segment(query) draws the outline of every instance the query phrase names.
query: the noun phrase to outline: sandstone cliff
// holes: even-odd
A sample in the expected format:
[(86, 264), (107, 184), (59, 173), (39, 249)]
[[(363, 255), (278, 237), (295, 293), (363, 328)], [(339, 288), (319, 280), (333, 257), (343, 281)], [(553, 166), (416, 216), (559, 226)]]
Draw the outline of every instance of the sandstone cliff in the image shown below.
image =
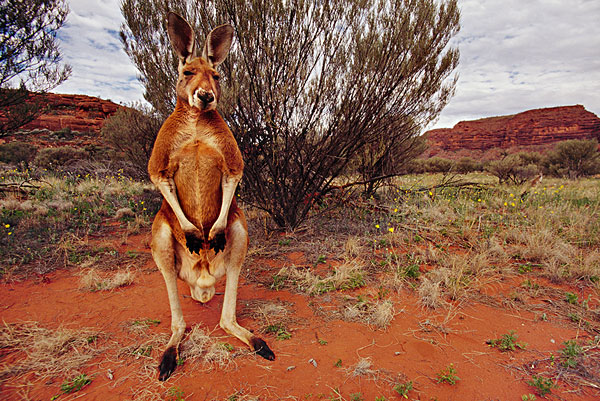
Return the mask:
[(44, 96), (46, 96), (48, 109), (36, 119), (22, 127), (23, 130), (46, 129), (53, 131), (57, 131), (65, 128), (69, 128), (74, 131), (99, 133), (105, 119), (115, 113), (120, 106), (110, 101), (84, 95), (59, 94), (49, 93)]
[(543, 149), (556, 142), (572, 139), (588, 139), (595, 138), (600, 141), (600, 118), (579, 105), (530, 110), (515, 115), (485, 118), (473, 121), (461, 121), (450, 129), (436, 129), (427, 132), (429, 144), (428, 156), (441, 155), (448, 157), (449, 153), (472, 154), (478, 156), (491, 149)]

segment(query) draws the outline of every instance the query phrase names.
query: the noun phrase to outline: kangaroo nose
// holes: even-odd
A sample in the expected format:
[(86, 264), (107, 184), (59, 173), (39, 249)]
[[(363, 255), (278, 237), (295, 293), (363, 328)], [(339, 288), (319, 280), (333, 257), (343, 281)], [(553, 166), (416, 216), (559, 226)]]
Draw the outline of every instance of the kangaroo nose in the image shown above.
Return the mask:
[(196, 94), (199, 99), (206, 104), (210, 103), (214, 101), (214, 96), (212, 92), (210, 92), (202, 90), (198, 90)]

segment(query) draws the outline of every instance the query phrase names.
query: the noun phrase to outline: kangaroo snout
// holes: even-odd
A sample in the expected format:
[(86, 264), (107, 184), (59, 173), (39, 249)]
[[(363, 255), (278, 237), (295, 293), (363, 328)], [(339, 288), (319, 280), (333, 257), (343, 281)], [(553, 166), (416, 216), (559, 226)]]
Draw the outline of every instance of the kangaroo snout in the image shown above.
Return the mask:
[(196, 90), (195, 95), (198, 99), (202, 101), (204, 105), (207, 105), (211, 103), (215, 100), (215, 97), (212, 91), (206, 91), (200, 88)]

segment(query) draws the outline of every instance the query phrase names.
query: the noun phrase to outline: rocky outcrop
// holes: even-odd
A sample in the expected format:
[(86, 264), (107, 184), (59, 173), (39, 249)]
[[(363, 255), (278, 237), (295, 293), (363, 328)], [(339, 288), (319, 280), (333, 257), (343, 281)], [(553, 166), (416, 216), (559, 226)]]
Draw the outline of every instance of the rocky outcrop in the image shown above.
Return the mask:
[(449, 152), (459, 152), (464, 154), (465, 150), (477, 153), (485, 152), (491, 149), (515, 149), (522, 148), (531, 149), (548, 147), (548, 145), (556, 142), (573, 139), (588, 139), (595, 138), (600, 141), (600, 118), (580, 105), (529, 110), (515, 115), (486, 118), (472, 121), (461, 121), (450, 129), (437, 129), (426, 132), (430, 146), (429, 156), (442, 154), (447, 156)]
[(69, 128), (73, 131), (95, 133), (99, 132), (106, 118), (115, 113), (120, 106), (109, 100), (105, 100), (94, 97), (83, 95), (59, 94), (47, 93), (45, 101), (47, 108), (38, 118), (22, 127), (22, 130), (47, 129), (51, 131), (57, 131), (65, 128)]

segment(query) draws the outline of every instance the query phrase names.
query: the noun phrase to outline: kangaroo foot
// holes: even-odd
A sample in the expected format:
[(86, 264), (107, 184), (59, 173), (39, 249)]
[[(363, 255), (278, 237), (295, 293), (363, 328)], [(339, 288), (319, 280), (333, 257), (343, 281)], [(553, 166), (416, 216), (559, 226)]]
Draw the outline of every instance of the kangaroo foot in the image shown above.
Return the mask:
[(271, 349), (268, 346), (265, 341), (257, 337), (253, 337), (250, 339), (250, 343), (256, 353), (262, 357), (266, 359), (271, 361), (275, 360), (275, 355)]
[(175, 347), (171, 346), (164, 352), (162, 358), (161, 362), (159, 366), (159, 380), (164, 381), (168, 379), (174, 371), (177, 365), (177, 352)]

